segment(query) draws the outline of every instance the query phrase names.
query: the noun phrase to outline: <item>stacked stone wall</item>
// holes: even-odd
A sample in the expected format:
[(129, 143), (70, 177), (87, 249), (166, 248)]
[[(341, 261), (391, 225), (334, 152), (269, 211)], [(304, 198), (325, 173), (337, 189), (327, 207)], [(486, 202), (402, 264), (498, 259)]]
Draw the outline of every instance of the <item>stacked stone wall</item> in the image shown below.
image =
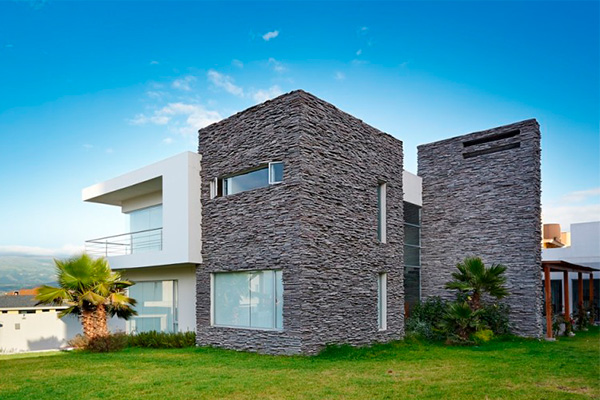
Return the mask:
[(438, 296), (453, 298), (454, 294), (443, 288), (450, 279), (456, 264), (468, 256), (480, 256), (487, 265), (499, 263), (507, 266), (508, 288), (511, 294), (505, 301), (511, 308), (510, 321), (514, 333), (525, 336), (540, 337), (542, 330), (541, 231), (541, 206), (540, 131), (534, 119), (420, 146), (418, 150), (419, 174), (422, 178), (423, 197), (421, 239), (421, 265), (422, 297)]

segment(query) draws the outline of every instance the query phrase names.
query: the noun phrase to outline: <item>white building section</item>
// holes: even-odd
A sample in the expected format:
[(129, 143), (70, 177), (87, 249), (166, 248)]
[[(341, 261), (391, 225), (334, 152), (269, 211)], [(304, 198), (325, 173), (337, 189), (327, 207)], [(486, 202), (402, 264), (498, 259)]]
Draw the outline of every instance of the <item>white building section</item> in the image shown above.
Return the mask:
[(414, 204), (420, 207), (422, 206), (422, 178), (419, 176), (404, 170), (403, 173), (403, 181), (404, 201)]
[(156, 163), (84, 189), (82, 195), (83, 201), (119, 206), (122, 212), (130, 216), (130, 228), (129, 232), (86, 241), (86, 251), (93, 256), (106, 256), (112, 269), (124, 269), (192, 263), (197, 264), (201, 263), (201, 215), (200, 192), (200, 154), (185, 152)]

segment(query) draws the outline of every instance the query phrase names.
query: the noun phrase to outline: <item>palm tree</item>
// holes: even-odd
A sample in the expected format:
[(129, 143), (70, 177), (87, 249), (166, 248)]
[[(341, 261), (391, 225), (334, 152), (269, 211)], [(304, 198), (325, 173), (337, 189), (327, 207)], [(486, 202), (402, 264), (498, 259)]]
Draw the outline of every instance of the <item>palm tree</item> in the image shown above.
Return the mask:
[(481, 259), (476, 256), (471, 258), (465, 258), (463, 262), (456, 265), (458, 272), (451, 273), (454, 280), (447, 283), (445, 288), (454, 289), (466, 294), (470, 297), (469, 301), (469, 305), (473, 311), (481, 309), (481, 294), (486, 293), (498, 299), (500, 299), (508, 295), (509, 293), (505, 286), (506, 280), (504, 273), (506, 270), (506, 266), (499, 264), (495, 264), (488, 268), (486, 267)]
[(133, 307), (137, 302), (126, 295), (125, 289), (133, 285), (130, 281), (122, 280), (120, 273), (112, 272), (105, 258), (93, 259), (85, 253), (79, 256), (63, 260), (54, 260), (58, 278), (59, 288), (45, 285), (41, 286), (36, 297), (38, 304), (68, 305), (69, 307), (60, 312), (59, 317), (63, 317), (70, 314), (78, 315), (82, 324), (85, 337), (89, 339), (108, 335), (107, 318), (115, 315), (126, 320), (137, 314)]

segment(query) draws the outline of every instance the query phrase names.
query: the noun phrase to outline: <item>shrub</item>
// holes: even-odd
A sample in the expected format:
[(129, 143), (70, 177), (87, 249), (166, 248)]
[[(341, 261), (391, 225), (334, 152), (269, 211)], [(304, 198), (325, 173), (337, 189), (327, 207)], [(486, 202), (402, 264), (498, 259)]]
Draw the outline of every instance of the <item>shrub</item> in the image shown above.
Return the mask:
[(67, 342), (68, 345), (76, 349), (84, 349), (86, 348), (88, 343), (88, 339), (82, 335), (81, 334), (77, 334), (76, 336)]
[(160, 348), (164, 349), (173, 348), (194, 347), (195, 345), (196, 337), (194, 332), (167, 333), (163, 332), (149, 331), (151, 332), (143, 332), (132, 335), (129, 336), (129, 346), (132, 347), (155, 348)]
[(494, 335), (493, 331), (489, 329), (479, 329), (471, 337), (473, 341), (477, 344), (487, 343), (488, 342), (493, 339)]
[(128, 342), (128, 336), (124, 333), (120, 332), (118, 333), (110, 334), (93, 338), (87, 340), (87, 344), (85, 349), (92, 352), (108, 352), (117, 351), (121, 350), (127, 346)]
[(484, 328), (485, 326), (480, 319), (481, 310), (475, 310), (474, 312), (466, 301), (464, 302), (454, 302), (449, 305), (443, 317), (443, 320), (440, 326), (446, 334), (448, 342), (470, 344), (471, 335), (477, 331)]
[(444, 315), (448, 307), (448, 303), (439, 297), (429, 297), (426, 301), (416, 304), (409, 318), (407, 318), (405, 327), (408, 334), (413, 334), (426, 340), (433, 341), (438, 340), (442, 340), (447, 336), (437, 327), (442, 323)]
[(496, 335), (504, 335), (510, 333), (509, 318), (509, 313), (510, 307), (505, 304), (502, 303), (498, 304), (485, 304), (481, 310), (480, 317), (481, 321)]

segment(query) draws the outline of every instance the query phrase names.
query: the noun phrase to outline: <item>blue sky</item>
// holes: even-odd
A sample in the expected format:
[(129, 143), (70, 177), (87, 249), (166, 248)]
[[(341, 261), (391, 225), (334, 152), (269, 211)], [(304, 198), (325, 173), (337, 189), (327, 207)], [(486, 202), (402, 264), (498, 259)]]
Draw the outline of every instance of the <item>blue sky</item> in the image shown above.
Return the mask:
[(0, 227), (0, 254), (64, 254), (79, 248), (85, 239), (125, 232), (124, 220), (116, 208), (82, 203), (80, 189), (185, 150), (196, 151), (196, 129), (267, 99), (295, 89), (304, 89), (404, 141), (406, 169), (416, 172), (416, 145), (530, 118), (538, 118), (543, 134), (543, 204), (545, 221), (566, 224), (600, 219), (600, 121), (599, 2), (590, 2), (319, 2), (233, 2), (1, 1), (0, 6)]

